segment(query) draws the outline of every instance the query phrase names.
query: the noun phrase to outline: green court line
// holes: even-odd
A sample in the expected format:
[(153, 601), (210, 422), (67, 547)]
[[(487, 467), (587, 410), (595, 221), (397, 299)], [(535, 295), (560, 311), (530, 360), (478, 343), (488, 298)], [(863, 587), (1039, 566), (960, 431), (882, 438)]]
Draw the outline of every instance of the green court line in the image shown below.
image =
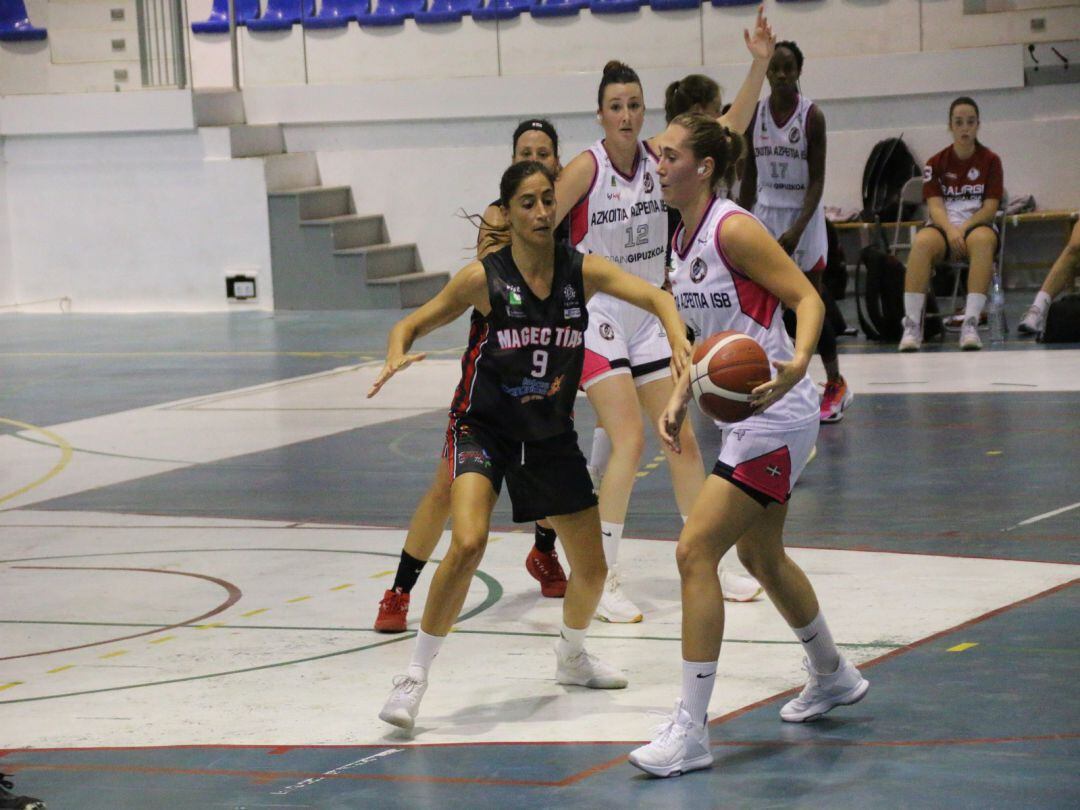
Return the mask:
[[(375, 632), (369, 627), (252, 625), (215, 624), (215, 628), (220, 629), (320, 632), (342, 632), (346, 633)], [(44, 625), (136, 628), (145, 627), (161, 627), (159, 623), (92, 622), (37, 620), (0, 620), (0, 625)], [(558, 638), (560, 633), (455, 629), (453, 633), (459, 635), (483, 635), (513, 637)], [(678, 642), (682, 640), (680, 636), (625, 636), (590, 633), (587, 638), (622, 641), (655, 641)], [(837, 646), (856, 649), (893, 649), (903, 647), (906, 643), (882, 642), (852, 643), (837, 642)], [(774, 645), (798, 645), (798, 640), (723, 639), (725, 644)], [(1063, 650), (1030, 650), (1034, 652), (1062, 652), (1080, 655), (1080, 650)], [(199, 625), (181, 625), (173, 630), (199, 629)], [(464, 615), (459, 621), (469, 617)]]
[[(359, 652), (401, 642), (415, 637), (417, 632), (411, 631), (393, 638), (343, 650), (303, 658), (220, 672), (111, 687), (1, 701), (0, 705), (42, 701), (52, 699), (110, 692), (203, 680), (295, 665)], [(124, 556), (170, 553), (257, 551), (288, 551), (341, 553), (398, 558), (398, 554), (357, 550), (315, 549), (285, 549), (273, 548), (251, 549), (219, 549), (168, 550), (71, 555), (29, 558), (17, 562), (40, 560)], [(488, 587), (487, 597), (476, 607), (459, 617), (457, 621), (463, 622), (487, 610), (501, 599), (504, 592), (500, 583), (493, 577), (478, 569), (474, 575)]]
[[(201, 463), (196, 461), (184, 460), (155, 458), (138, 456), (126, 455), (86, 449), (76, 447), (72, 447), (73, 452), (120, 459), (131, 460), (188, 465), (189, 466)], [(16, 438), (31, 443), (43, 446), (54, 447), (55, 445), (51, 443), (38, 440), (16, 433), (10, 434)]]

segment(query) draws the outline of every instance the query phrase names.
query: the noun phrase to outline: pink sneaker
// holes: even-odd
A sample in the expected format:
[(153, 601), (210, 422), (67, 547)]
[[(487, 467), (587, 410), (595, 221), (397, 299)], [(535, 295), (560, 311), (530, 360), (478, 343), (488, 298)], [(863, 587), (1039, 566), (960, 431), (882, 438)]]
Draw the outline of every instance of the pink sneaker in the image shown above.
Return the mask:
[(832, 423), (840, 421), (843, 417), (843, 413), (853, 400), (853, 396), (842, 376), (839, 380), (826, 382), (820, 406), (820, 423)]

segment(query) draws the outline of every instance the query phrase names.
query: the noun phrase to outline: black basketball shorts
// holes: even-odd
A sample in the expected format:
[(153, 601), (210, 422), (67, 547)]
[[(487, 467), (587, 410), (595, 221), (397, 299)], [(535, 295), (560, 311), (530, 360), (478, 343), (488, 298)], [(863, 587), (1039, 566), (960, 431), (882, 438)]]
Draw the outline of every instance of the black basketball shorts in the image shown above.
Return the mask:
[(511, 501), (514, 522), (531, 522), (545, 517), (576, 513), (598, 504), (575, 431), (544, 439), (521, 442), (501, 436), (475, 421), (451, 417), (442, 454), (449, 466), (451, 482), (464, 472), (480, 473), (490, 480), (495, 491), (499, 494), (504, 477)]

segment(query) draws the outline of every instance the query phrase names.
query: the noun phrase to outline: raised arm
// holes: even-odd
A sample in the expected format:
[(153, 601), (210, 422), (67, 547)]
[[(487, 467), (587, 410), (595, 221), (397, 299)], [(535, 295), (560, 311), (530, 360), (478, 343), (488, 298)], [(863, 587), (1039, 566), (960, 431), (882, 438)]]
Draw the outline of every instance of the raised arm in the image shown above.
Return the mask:
[(456, 319), (470, 307), (475, 307), (485, 313), (490, 310), (485, 271), (478, 260), (460, 270), (436, 296), (395, 324), (389, 334), (385, 365), (367, 393), (368, 398), (375, 396), (391, 376), (426, 357), (426, 353), (408, 353), (416, 339)]
[(603, 292), (654, 314), (661, 320), (672, 350), (672, 371), (678, 377), (690, 360), (691, 345), (686, 336), (686, 328), (678, 313), (673, 297), (662, 290), (625, 271), (601, 256), (590, 254), (583, 258), (583, 275), (587, 300), (596, 292)]
[(756, 113), (752, 118), (749, 126), (744, 133), (745, 154), (743, 164), (738, 204), (748, 211), (752, 211), (755, 204), (757, 195), (757, 167), (753, 144), (753, 128), (756, 123)]
[(720, 124), (738, 132), (743, 132), (749, 124), (753, 116), (767, 72), (769, 62), (775, 48), (775, 37), (763, 12), (763, 6), (759, 6), (753, 34), (744, 29), (744, 40), (753, 60), (749, 73), (740, 88), (727, 113), (718, 119)]

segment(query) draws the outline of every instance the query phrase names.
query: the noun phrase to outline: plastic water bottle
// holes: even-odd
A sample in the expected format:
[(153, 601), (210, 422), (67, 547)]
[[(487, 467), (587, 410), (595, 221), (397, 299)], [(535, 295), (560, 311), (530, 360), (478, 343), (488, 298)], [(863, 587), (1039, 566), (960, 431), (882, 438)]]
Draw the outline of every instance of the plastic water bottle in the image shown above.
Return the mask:
[(1007, 330), (1004, 307), (1004, 294), (999, 273), (995, 271), (992, 276), (988, 315), (991, 343), (1000, 343), (1004, 341)]

